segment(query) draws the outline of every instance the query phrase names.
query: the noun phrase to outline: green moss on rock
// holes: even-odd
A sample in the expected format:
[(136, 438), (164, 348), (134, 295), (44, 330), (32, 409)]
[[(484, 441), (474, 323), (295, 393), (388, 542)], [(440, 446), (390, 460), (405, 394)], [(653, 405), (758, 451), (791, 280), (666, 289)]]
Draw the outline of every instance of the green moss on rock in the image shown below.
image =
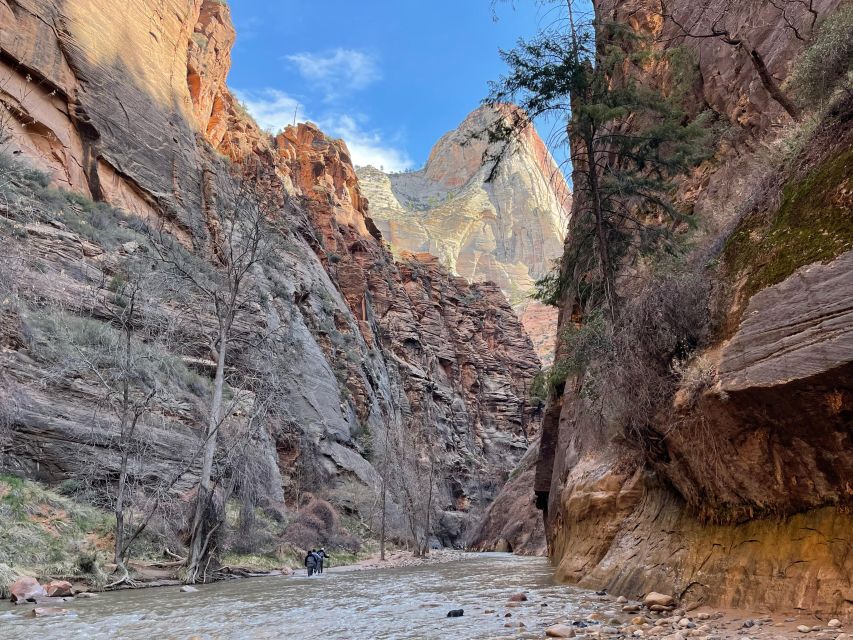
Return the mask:
[(827, 262), (853, 247), (853, 150), (848, 150), (825, 161), (802, 179), (789, 181), (782, 190), (781, 205), (769, 225), (762, 224), (760, 217), (755, 215), (746, 218), (728, 240), (724, 253), (729, 276), (733, 280), (746, 275), (744, 293), (749, 296), (764, 288), (781, 282), (801, 267), (816, 262)]

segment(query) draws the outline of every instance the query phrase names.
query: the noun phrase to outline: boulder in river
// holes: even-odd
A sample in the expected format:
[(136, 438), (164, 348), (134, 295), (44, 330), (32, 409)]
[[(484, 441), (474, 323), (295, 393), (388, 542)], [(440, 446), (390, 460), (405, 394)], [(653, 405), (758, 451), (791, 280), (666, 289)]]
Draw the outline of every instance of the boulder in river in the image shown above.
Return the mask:
[(447, 614), (448, 619), (449, 618), (457, 617), (461, 617), (465, 614), (463, 609), (453, 609), (455, 610), (450, 610)]
[(672, 596), (655, 592), (649, 592), (644, 598), (644, 604), (648, 607), (656, 606), (667, 607), (674, 605), (674, 599)]
[(521, 592), (513, 594), (509, 598), (509, 602), (524, 602), (528, 600), (527, 594)]
[(72, 585), (70, 582), (63, 580), (54, 580), (45, 585), (44, 588), (48, 595), (52, 597), (65, 597), (72, 596)]
[(546, 629), (545, 633), (547, 637), (558, 638), (571, 638), (576, 637), (575, 630), (569, 626), (564, 624), (557, 624)]
[(505, 552), (503, 553), (511, 552), (511, 547), (508, 542), (505, 538), (500, 538), (495, 544), (494, 551), (499, 552)]
[(198, 589), (192, 586), (188, 585), (185, 585), (181, 587), (180, 591), (182, 592), (189, 593), (193, 593), (198, 591)]
[(12, 584), (10, 588), (11, 600), (14, 602), (34, 601), (37, 597), (45, 597), (48, 595), (44, 588), (35, 578), (29, 576), (25, 576), (20, 578)]

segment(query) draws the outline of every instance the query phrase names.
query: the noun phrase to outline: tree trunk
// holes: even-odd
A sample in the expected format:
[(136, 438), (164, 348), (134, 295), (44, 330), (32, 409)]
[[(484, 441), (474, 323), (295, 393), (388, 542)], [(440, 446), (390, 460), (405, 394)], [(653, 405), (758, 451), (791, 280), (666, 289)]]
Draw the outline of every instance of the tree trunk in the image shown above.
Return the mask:
[(115, 534), (114, 563), (118, 566), (124, 566), (124, 537), (125, 532), (124, 509), (124, 502), (127, 477), (128, 453), (126, 443), (122, 443), (123, 447), (122, 452), (115, 507), (114, 511), (116, 520)]
[(385, 561), (386, 534), (386, 508), (387, 491), (385, 479), (383, 478), (382, 484), (381, 501), (381, 512), (380, 535), (380, 560)]
[(209, 419), (205, 435), (206, 439), (204, 449), (202, 469), (199, 480), (194, 517), (192, 526), (186, 578), (186, 583), (195, 583), (207, 559), (209, 536), (206, 514), (212, 500), (212, 467), (216, 446), (217, 434), (221, 420), (221, 407), (224, 384), (224, 373), (227, 342), (227, 329), (224, 321), (220, 330), (213, 395)]
[(609, 251), (609, 246), (605, 230), (600, 198), (597, 170), (595, 160), (593, 143), (590, 138), (586, 143), (588, 158), (587, 175), (592, 203), (601, 268), (606, 300), (608, 305), (611, 321), (615, 323), (615, 315), (616, 311), (614, 274)]
[(115, 506), (114, 510), (116, 521), (115, 534), (114, 561), (117, 566), (123, 568), (124, 544), (125, 531), (124, 508), (129, 452), (130, 428), (129, 424), (130, 404), (130, 377), (132, 338), (132, 320), (135, 304), (135, 290), (127, 310), (128, 314), (124, 323), (124, 344), (122, 386), (122, 401), (120, 417), (120, 436), (121, 458)]
[(791, 117), (794, 121), (799, 121), (801, 117), (801, 111), (782, 90), (772, 76), (767, 68), (762, 56), (754, 47), (743, 45), (746, 49), (752, 63), (765, 89), (775, 101), (779, 103)]
[(435, 462), (434, 457), (431, 456), (429, 478), (429, 487), (428, 498), (426, 508), (425, 519), (424, 538), (422, 546), (422, 556), (425, 557), (429, 555), (429, 542), (431, 530), (431, 508), (433, 499), (434, 487), (434, 480)]

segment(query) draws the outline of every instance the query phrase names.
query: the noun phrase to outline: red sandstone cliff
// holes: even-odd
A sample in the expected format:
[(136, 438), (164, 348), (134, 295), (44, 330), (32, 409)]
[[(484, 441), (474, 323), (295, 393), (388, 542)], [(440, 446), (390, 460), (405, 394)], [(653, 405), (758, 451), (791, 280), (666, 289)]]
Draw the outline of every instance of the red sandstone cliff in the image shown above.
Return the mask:
[[(546, 409), (535, 487), (546, 517), (550, 553), (560, 579), (635, 597), (652, 590), (670, 593), (690, 604), (778, 609), (795, 607), (851, 617), (853, 610), (850, 510), (853, 446), (850, 416), (853, 331), (850, 324), (851, 254), (853, 243), (850, 152), (852, 139), (849, 100), (820, 115), (816, 130), (803, 129), (769, 96), (744, 52), (714, 37), (683, 41), (696, 56), (699, 75), (692, 106), (712, 109), (733, 124), (732, 135), (718, 147), (716, 156), (682, 184), (679, 194), (702, 219), (701, 250), (718, 259), (702, 273), (713, 281), (721, 322), (711, 342), (692, 360), (691, 371), (643, 446), (619, 434), (621, 425), (604, 425), (584, 399), (580, 381), (571, 380)], [(770, 3), (748, 2), (732, 5), (726, 23), (761, 53), (773, 77), (784, 80), (804, 45)], [(595, 2), (597, 12), (672, 45), (672, 26), (662, 19), (658, 2), (640, 1)], [(800, 136), (802, 143), (785, 163), (768, 161), (768, 151), (784, 144), (779, 137)], [(699, 4), (671, 1), (670, 10), (688, 24)], [(646, 80), (666, 87), (666, 69), (650, 69)], [(560, 310), (563, 327), (577, 319), (569, 302)], [(812, 5), (822, 17), (839, 4), (828, 1)], [(623, 281), (624, 297), (634, 293)]]
[(483, 157), (488, 148), (484, 132), (499, 118), (521, 117), (518, 110), (506, 105), (499, 109), (484, 107), (476, 109), (455, 129), (444, 135), (434, 146), (425, 167), (418, 171), (386, 175), (374, 167), (362, 167), (358, 170), (362, 186), (371, 203), (371, 215), (393, 251), (429, 252), (437, 256), (447, 268), (473, 282), (491, 281), (497, 283), (518, 312), (542, 360), (547, 364), (552, 357), (556, 328), (556, 311), (530, 299), (534, 282), (549, 272), (560, 255), (571, 202), (571, 194), (561, 172), (534, 127), (527, 127), (506, 152), (492, 179), (487, 181), (493, 164), (483, 164)]
[[(206, 208), (214, 202), (217, 185), (228, 179), (227, 163), (256, 158), (274, 171), (281, 183), (285, 240), (274, 261), (253, 277), (266, 299), (259, 323), (287, 327), (286, 337), (272, 357), (283, 384), (283, 400), (258, 451), (271, 481), (263, 490), (271, 501), (281, 501), (292, 487), (299, 456), (314, 452), (319, 494), (335, 495), (352, 509), (354, 496), (378, 490), (378, 475), (370, 460), (369, 440), (387, 428), (389, 415), (402, 414), (408, 424), (427, 423), (431, 438), (442, 451), (436, 535), (444, 544), (461, 544), (471, 514), (485, 507), (538, 431), (538, 416), (523, 402), (524, 393), (539, 365), (529, 339), (497, 286), (468, 283), (444, 270), (431, 255), (406, 255), (394, 261), (371, 219), (345, 144), (328, 138), (313, 125), (300, 124), (271, 138), (240, 111), (225, 85), (234, 33), (226, 4), (215, 0), (130, 1), (119, 11), (106, 11), (93, 0), (50, 1), (1, 0), (0, 5), (0, 99), (12, 117), (10, 149), (49, 173), (54, 185), (106, 202), (147, 221), (167, 220), (168, 228), (203, 257), (207, 244)], [(107, 445), (99, 454), (89, 448), (85, 423), (97, 404), (91, 387), (50, 386), (24, 393), (29, 380), (44, 378), (42, 366), (22, 341), (4, 336), (13, 347), (2, 355), (9, 390), (21, 389), (11, 426), (14, 445), (2, 462), (5, 468), (55, 482), (82, 472), (97, 454), (99, 463), (110, 465), (117, 453)], [(25, 287), (28, 266), (15, 270), (22, 305), (54, 306), (82, 295), (93, 282), (110, 280), (109, 266), (132, 245), (115, 250), (104, 238), (67, 228), (71, 212), (46, 210), (35, 198), (25, 200), (38, 221), (7, 242), (10, 255), (41, 255), (42, 273)], [(146, 425), (158, 445), (139, 476), (167, 473), (193, 445), (197, 426), (190, 412), (163, 407), (162, 435), (155, 424)], [(4, 202), (4, 215), (14, 216), (14, 207)], [(298, 444), (282, 435), (296, 430)]]

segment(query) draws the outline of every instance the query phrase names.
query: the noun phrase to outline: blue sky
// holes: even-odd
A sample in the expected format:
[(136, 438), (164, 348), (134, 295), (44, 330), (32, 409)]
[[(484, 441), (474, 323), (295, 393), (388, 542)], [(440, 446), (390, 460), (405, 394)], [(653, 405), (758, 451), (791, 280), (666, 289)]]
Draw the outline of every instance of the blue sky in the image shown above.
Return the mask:
[(297, 121), (312, 120), (332, 136), (345, 138), (357, 164), (382, 165), (387, 171), (421, 167), (431, 148), (442, 134), (458, 125), (488, 92), (487, 81), (495, 79), (505, 70), (497, 49), (511, 48), (519, 37), (531, 37), (549, 18), (548, 11), (533, 0), (500, 1), (493, 7), (490, 0), (435, 0), (425, 3), (408, 0), (280, 0), (229, 0), (237, 35), (228, 83), (263, 127), (277, 130), (292, 121), (298, 104)]

